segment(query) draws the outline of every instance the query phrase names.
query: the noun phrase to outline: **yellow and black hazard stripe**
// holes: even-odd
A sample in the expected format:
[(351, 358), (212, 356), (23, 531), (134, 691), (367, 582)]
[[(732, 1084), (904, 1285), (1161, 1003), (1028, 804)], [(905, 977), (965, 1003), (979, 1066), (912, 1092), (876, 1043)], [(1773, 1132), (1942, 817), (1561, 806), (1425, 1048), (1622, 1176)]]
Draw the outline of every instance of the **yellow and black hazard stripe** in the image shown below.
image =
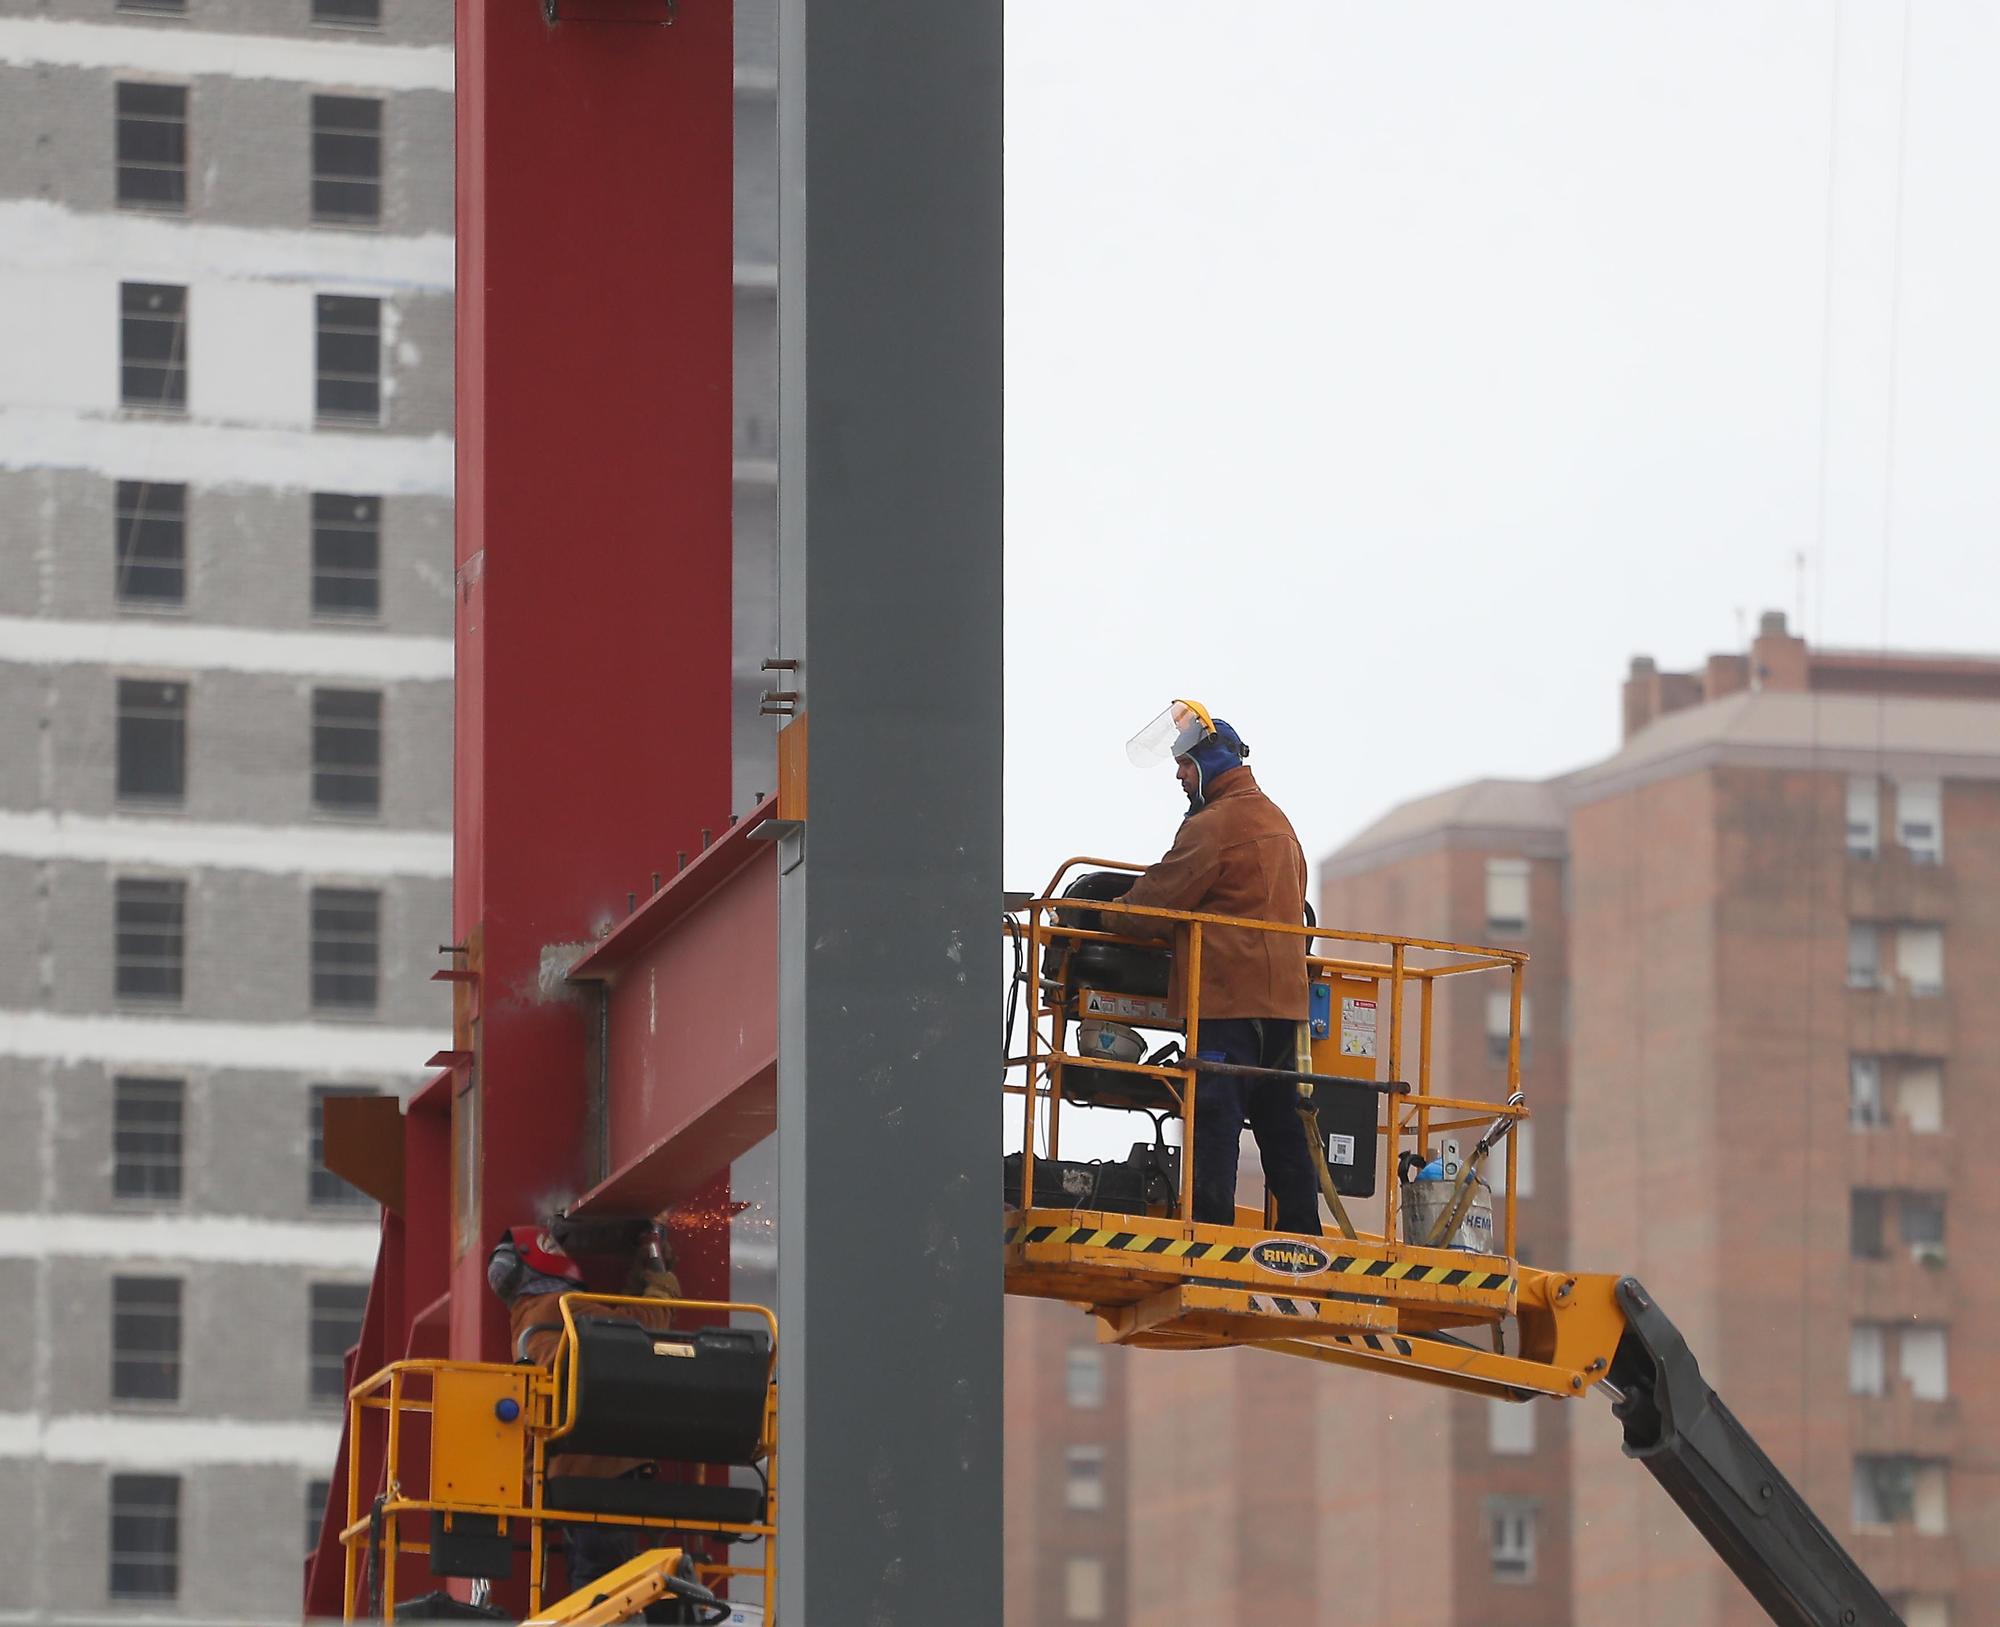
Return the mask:
[(1419, 1264), (1414, 1262), (1335, 1256), (1329, 1269), (1345, 1274), (1385, 1280), (1435, 1284), (1450, 1287), (1462, 1286), (1483, 1291), (1514, 1291), (1515, 1280), (1503, 1272), (1484, 1272), (1466, 1268)]
[(1042, 1244), (1052, 1242), (1063, 1245), (1099, 1248), (1191, 1260), (1213, 1259), (1223, 1263), (1235, 1263), (1249, 1256), (1250, 1248), (1187, 1240), (1162, 1233), (1146, 1234), (1088, 1227), (1043, 1226), (1030, 1228), (1010, 1227), (1005, 1234), (1005, 1243)]
[(1332, 1335), (1330, 1341), (1343, 1345), (1366, 1349), (1378, 1354), (1408, 1357), (1413, 1354), (1413, 1346), (1410, 1340), (1392, 1335), (1382, 1335), (1370, 1333)]
[(1283, 1296), (1252, 1293), (1247, 1296), (1250, 1309), (1255, 1312), (1288, 1317), (1315, 1319), (1320, 1318), (1322, 1306), (1330, 1302), (1311, 1299), (1303, 1299)]
[[(1161, 1233), (1141, 1233), (1083, 1226), (1040, 1225), (1028, 1228), (1016, 1225), (1005, 1230), (1006, 1245), (1050, 1243), (1196, 1261), (1236, 1264), (1250, 1258), (1252, 1246), (1194, 1241)], [(1332, 1255), (1324, 1272), (1297, 1273), (1301, 1277), (1333, 1274), (1489, 1291), (1514, 1291), (1515, 1281), (1507, 1273), (1378, 1258)]]

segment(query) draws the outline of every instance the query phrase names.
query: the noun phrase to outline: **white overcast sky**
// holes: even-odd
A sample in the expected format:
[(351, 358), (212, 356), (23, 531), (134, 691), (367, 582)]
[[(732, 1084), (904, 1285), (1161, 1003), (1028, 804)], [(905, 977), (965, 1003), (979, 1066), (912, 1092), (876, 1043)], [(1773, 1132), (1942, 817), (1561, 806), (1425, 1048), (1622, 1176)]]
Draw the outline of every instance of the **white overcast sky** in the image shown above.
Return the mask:
[(1679, 668), (1741, 645), (1760, 608), (1804, 609), (1815, 642), (2000, 650), (2000, 95), (2000, 8), (1981, 0), (1688, 0), (1463, 0), (1008, 0), (1008, 886), (1035, 887), (1071, 851), (1151, 859), (1171, 839), (1179, 792), (1126, 766), (1124, 738), (1175, 694), (1201, 698), (1237, 724), (1316, 860), (1397, 801), (1476, 776), (1558, 773), (1616, 746), (1619, 684), (1634, 652)]

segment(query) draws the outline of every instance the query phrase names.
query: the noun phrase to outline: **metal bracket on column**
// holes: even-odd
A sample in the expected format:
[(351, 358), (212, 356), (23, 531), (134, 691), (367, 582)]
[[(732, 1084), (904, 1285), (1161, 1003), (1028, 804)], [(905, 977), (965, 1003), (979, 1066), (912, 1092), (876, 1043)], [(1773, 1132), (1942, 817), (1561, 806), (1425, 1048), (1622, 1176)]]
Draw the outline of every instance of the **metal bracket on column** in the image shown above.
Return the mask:
[(778, 844), (778, 862), (780, 875), (789, 874), (803, 862), (806, 824), (802, 819), (770, 818), (750, 833), (750, 839), (774, 841)]
[[(790, 717), (796, 714), (802, 695), (797, 689), (773, 690), (763, 691), (760, 700), (760, 715)], [(762, 664), (763, 672), (792, 674), (794, 684), (800, 664), (796, 659), (766, 659)]]

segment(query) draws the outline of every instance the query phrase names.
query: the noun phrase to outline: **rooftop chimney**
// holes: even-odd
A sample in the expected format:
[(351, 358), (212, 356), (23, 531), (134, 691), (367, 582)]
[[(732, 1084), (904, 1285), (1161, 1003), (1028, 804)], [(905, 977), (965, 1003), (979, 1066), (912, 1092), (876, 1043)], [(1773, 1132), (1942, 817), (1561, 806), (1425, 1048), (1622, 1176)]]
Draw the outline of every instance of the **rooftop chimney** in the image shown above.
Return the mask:
[(1703, 676), (1704, 701), (1713, 702), (1749, 688), (1751, 679), (1751, 663), (1747, 656), (1740, 654), (1714, 654), (1708, 658)]
[(1627, 740), (1660, 716), (1700, 703), (1703, 698), (1700, 682), (1690, 673), (1660, 672), (1653, 657), (1634, 656), (1623, 694), (1624, 736)]
[(1809, 688), (1807, 647), (1804, 639), (1789, 632), (1784, 611), (1772, 610), (1761, 614), (1758, 637), (1753, 644), (1751, 656), (1753, 681), (1761, 688), (1782, 691), (1804, 692)]
[(1629, 672), (1622, 691), (1623, 719), (1623, 739), (1628, 740), (1651, 721), (1657, 710), (1657, 668), (1655, 660), (1650, 656), (1634, 655), (1631, 660)]

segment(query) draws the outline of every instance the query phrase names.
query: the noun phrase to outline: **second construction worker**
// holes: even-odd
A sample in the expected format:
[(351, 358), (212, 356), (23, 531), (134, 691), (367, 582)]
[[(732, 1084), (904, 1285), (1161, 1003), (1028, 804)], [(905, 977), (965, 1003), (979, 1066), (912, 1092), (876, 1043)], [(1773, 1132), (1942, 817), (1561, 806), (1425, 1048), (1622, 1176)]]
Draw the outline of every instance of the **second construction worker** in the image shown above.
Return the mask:
[[(1128, 743), (1128, 756), (1140, 766), (1172, 760), (1189, 805), (1171, 849), (1139, 877), (1120, 902), (1296, 925), (1304, 920), (1306, 867), (1300, 844), (1286, 815), (1262, 792), (1245, 760), (1250, 752), (1230, 724), (1195, 702), (1177, 700)], [(1256, 1141), (1280, 1231), (1321, 1235), (1315, 1172), (1293, 1081), (1204, 1072), (1198, 1079), (1195, 1101), (1193, 1217), (1198, 1223), (1233, 1224), (1240, 1131), (1247, 1118)], [(1197, 1059), (1287, 1069), (1296, 1067), (1297, 1024), (1306, 1016), (1309, 993), (1305, 936), (1206, 926), (1202, 937)], [(1126, 915), (1106, 918), (1110, 929), (1137, 937), (1169, 938), (1177, 928), (1171, 920)], [(1184, 967), (1175, 958), (1168, 998), (1175, 1017), (1185, 1017)]]
[[(545, 1226), (520, 1226), (504, 1232), (488, 1258), (488, 1283), (508, 1309), (511, 1348), (516, 1359), (537, 1365), (549, 1363), (562, 1339), (561, 1295), (588, 1289), (583, 1268)], [(642, 1533), (632, 1526), (578, 1522), (565, 1527), (571, 1588), (580, 1588), (637, 1556)], [(654, 1301), (672, 1301), (680, 1296), (671, 1249), (661, 1226), (642, 1226), (619, 1293)], [(550, 1458), (548, 1475), (593, 1478), (652, 1477), (657, 1465), (636, 1459), (569, 1453)], [(659, 1332), (671, 1326), (671, 1308), (658, 1304), (593, 1306), (591, 1315), (628, 1318)]]

